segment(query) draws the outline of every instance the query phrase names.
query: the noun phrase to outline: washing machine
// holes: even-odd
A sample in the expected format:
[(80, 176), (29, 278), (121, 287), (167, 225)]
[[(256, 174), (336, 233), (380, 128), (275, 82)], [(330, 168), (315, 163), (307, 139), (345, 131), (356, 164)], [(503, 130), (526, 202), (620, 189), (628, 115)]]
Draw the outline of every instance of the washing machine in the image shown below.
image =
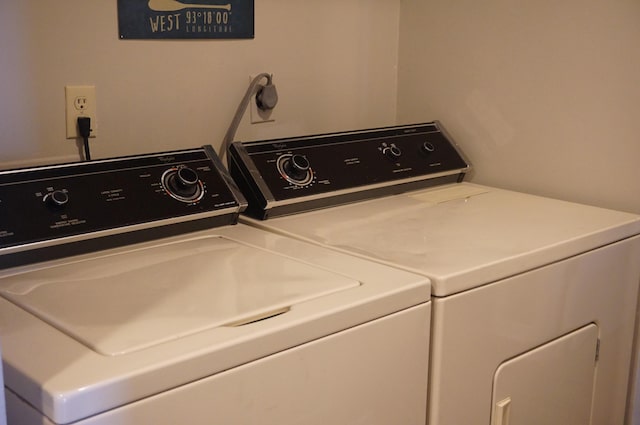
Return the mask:
[(429, 334), (423, 323), (430, 321), (430, 281), (423, 276), (236, 223), (246, 203), (210, 147), (195, 149), (0, 172), (0, 336), (9, 425), (248, 424), (424, 424), (427, 392)]
[(640, 217), (630, 214), (464, 182), (471, 165), (438, 122), (419, 124), (273, 140), (232, 143), (229, 154), (229, 170), (248, 200), (247, 215), (240, 221), (262, 229), (424, 275), (432, 281), (432, 301), (431, 342), (429, 394), (426, 408), (430, 425), (622, 424), (625, 420), (640, 269)]

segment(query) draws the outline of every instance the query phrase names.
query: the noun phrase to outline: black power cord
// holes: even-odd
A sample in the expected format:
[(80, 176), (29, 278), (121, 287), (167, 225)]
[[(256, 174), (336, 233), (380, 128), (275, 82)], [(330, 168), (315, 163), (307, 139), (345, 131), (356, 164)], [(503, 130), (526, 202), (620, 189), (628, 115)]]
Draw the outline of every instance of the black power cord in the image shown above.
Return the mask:
[(85, 160), (90, 162), (91, 158), (89, 146), (89, 139), (91, 131), (91, 117), (78, 117), (77, 121), (78, 125), (79, 133), (83, 139)]

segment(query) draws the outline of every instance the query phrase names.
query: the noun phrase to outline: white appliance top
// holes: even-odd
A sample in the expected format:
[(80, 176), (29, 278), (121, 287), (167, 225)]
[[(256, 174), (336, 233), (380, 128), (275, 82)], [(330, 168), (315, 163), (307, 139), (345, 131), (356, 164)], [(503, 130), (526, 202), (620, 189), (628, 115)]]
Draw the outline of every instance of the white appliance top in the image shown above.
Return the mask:
[(432, 280), (432, 291), (435, 296), (445, 296), (472, 288), (602, 246), (640, 233), (640, 217), (636, 215), (467, 183), (459, 183), (330, 208), (260, 221), (244, 217), (243, 221), (262, 228), (303, 239), (420, 273)]
[(430, 297), (430, 282), (425, 277), (239, 224), (173, 238), (67, 259), (3, 270), (0, 274), (0, 338), (3, 342), (6, 386), (58, 423), (68, 423), (189, 382), (427, 301)]
[(269, 252), (261, 251), (219, 235), (209, 236), (130, 251), (127, 255), (114, 254), (29, 272), (12, 277), (0, 289), (2, 295), (102, 355), (119, 355), (142, 349), (207, 329), (251, 321), (270, 316), (293, 305), (334, 292), (359, 286), (359, 281)]

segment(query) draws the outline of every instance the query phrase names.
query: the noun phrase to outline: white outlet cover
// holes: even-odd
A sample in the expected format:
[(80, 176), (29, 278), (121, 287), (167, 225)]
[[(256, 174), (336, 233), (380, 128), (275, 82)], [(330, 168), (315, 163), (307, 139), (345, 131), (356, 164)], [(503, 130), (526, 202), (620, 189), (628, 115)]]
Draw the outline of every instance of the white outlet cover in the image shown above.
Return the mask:
[(93, 138), (97, 136), (96, 92), (94, 85), (80, 85), (76, 86), (65, 86), (66, 114), (66, 137), (69, 139), (75, 139), (81, 137), (78, 131), (77, 120), (78, 117), (86, 116), (91, 118), (91, 130), (90, 137)]

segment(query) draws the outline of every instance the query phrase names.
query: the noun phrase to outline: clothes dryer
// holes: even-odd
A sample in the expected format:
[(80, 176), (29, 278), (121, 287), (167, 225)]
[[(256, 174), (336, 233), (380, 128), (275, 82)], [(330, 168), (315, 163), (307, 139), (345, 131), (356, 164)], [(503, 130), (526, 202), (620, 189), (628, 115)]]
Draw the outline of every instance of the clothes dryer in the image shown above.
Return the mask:
[(175, 424), (388, 424), (424, 424), (429, 334), (423, 324), (430, 319), (430, 281), (422, 276), (236, 223), (245, 203), (210, 147), (200, 149), (0, 172), (0, 336), (9, 425), (60, 424), (104, 425)]
[(229, 165), (231, 173), (249, 200), (248, 216), (240, 220), (252, 226), (422, 274), (432, 280), (433, 307), (428, 414), (430, 425), (489, 424), (580, 424), (607, 425), (624, 423), (640, 269), (640, 218), (636, 215), (463, 182), (470, 165), (438, 122), (295, 138), (231, 144)]

